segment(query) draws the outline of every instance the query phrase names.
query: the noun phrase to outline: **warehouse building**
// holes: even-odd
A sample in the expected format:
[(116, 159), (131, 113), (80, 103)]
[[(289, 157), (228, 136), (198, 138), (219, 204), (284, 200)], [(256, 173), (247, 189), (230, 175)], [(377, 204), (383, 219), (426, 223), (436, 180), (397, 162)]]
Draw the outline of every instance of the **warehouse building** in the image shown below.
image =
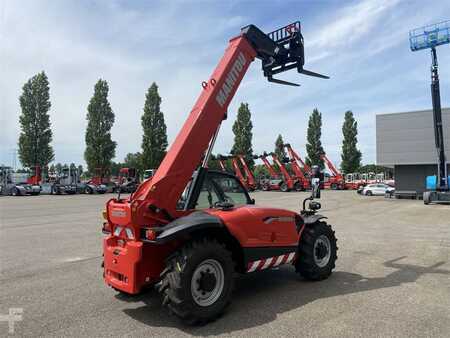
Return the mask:
[[(377, 164), (383, 166), (394, 167), (395, 172), (396, 192), (405, 195), (416, 195), (420, 198), (425, 190), (425, 184), (426, 176), (435, 175), (437, 172), (437, 156), (435, 144), (432, 110), (387, 114), (381, 114), (376, 116), (376, 142)], [(447, 166), (449, 169), (450, 153), (450, 108), (442, 108), (444, 137)]]

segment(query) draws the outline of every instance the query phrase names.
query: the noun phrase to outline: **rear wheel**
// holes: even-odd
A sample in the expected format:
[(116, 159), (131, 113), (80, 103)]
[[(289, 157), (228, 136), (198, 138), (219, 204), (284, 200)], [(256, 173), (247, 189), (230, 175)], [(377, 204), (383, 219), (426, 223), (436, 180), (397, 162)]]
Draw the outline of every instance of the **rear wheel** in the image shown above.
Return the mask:
[(299, 191), (303, 191), (304, 190), (303, 186), (300, 182), (296, 182), (294, 186), (294, 189), (299, 192)]
[(372, 191), (368, 190), (367, 192), (366, 190), (366, 196), (372, 196), (373, 195)]
[(158, 290), (163, 295), (163, 305), (165, 305), (180, 318), (189, 324), (200, 324), (213, 320), (222, 314), (225, 308), (229, 304), (232, 292), (234, 267), (231, 254), (223, 245), (214, 240), (205, 239), (189, 243), (174, 255), (169, 258), (165, 269), (161, 275), (161, 281)]
[(286, 183), (283, 182), (280, 186), (280, 190), (283, 192), (285, 192), (289, 191), (289, 189)]
[(338, 185), (336, 183), (332, 183), (330, 187), (332, 191), (333, 190), (338, 190)]
[(20, 195), (18, 188), (13, 188), (11, 194), (13, 195), (11, 196), (16, 196)]
[(265, 191), (269, 191), (270, 189), (269, 184), (265, 183), (262, 185), (262, 190)]
[(315, 224), (307, 226), (304, 230), (299, 245), (299, 257), (295, 264), (296, 270), (299, 273), (305, 278), (309, 280), (322, 280), (327, 278), (331, 275), (332, 271), (335, 267), (335, 262), (337, 258), (337, 249), (335, 233), (330, 226), (324, 222), (316, 222)]

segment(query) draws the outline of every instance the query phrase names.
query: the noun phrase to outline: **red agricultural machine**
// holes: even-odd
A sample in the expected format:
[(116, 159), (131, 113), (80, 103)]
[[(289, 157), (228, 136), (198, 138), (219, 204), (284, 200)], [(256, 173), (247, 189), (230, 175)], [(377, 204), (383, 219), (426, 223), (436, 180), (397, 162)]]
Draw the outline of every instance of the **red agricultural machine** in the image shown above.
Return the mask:
[(294, 190), (297, 191), (302, 191), (305, 189), (304, 186), (304, 182), (299, 179), (296, 177), (291, 176), (291, 175), (288, 170), (284, 164), (285, 159), (284, 158), (282, 162), (275, 153), (271, 153), (271, 158), (272, 156), (273, 161), (278, 167), (282, 175), (283, 179), (283, 181), (280, 186), (280, 190), (283, 192), (286, 192)]
[(331, 176), (325, 181), (324, 185), (325, 189), (339, 190), (343, 190), (346, 189), (345, 182), (343, 175), (336, 168), (333, 164), (328, 158), (324, 152), (321, 156), (321, 158), (325, 163), (329, 170), (331, 174)]
[[(287, 160), (291, 165), (291, 167), (295, 175), (295, 179), (296, 179), (300, 188), (299, 190), (307, 190), (311, 188), (311, 184), (310, 180), (306, 175), (310, 176), (311, 172), (311, 168), (305, 164), (288, 143), (284, 145), (288, 151), (289, 158)], [(298, 161), (302, 164), (304, 169), (302, 170), (298, 162)]]
[(209, 170), (207, 165), (222, 121), (226, 119), (228, 107), (251, 62), (256, 58), (261, 60), (264, 74), (270, 82), (295, 85), (272, 76), (290, 69), (308, 75), (322, 76), (304, 69), (303, 38), (300, 31), (300, 23), (296, 22), (266, 35), (254, 25), (244, 27), (239, 35), (231, 39), (224, 55), (210, 78), (202, 84), (203, 89), (191, 112), (154, 176), (142, 183), (131, 197), (110, 199), (106, 204), (103, 247), (104, 259), (104, 279), (106, 284), (123, 293), (136, 294), (148, 287), (156, 284), (165, 305), (175, 314), (190, 324), (204, 323), (218, 317), (231, 301), (235, 273), (250, 273), (291, 263), (303, 277), (312, 280), (325, 280), (334, 270), (337, 250), (334, 232), (323, 216), (316, 213), (320, 206), (311, 196), (303, 201), (303, 210), (296, 212), (281, 209), (256, 206), (239, 180), (233, 175), (218, 171)]
[(245, 175), (246, 186), (249, 191), (253, 191), (257, 189), (258, 187), (255, 178), (246, 161), (244, 156), (242, 155), (237, 155), (237, 156), (240, 161), (242, 168), (244, 169)]
[(303, 169), (304, 174), (308, 177), (310, 176), (312, 172), (310, 167), (306, 164), (298, 154), (299, 153), (295, 152), (290, 144), (284, 144), (284, 146), (288, 152), (289, 157), (292, 163), (295, 159), (295, 161), (298, 161)]
[(280, 190), (283, 183), (282, 179), (275, 170), (276, 169), (272, 166), (267, 158), (268, 154), (265, 152), (261, 155), (256, 157), (262, 160), (266, 168), (269, 173), (269, 177), (260, 178), (260, 182), (259, 183), (263, 191), (278, 190)]

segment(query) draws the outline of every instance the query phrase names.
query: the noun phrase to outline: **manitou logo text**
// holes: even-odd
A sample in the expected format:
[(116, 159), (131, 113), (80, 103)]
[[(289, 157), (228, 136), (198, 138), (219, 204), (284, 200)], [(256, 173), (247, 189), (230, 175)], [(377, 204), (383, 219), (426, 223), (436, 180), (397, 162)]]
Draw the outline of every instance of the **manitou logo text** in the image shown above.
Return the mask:
[(238, 56), (226, 78), (216, 98), (217, 102), (222, 108), (230, 95), (230, 94), (238, 79), (238, 77), (242, 71), (245, 65), (246, 61), (244, 54), (241, 51)]

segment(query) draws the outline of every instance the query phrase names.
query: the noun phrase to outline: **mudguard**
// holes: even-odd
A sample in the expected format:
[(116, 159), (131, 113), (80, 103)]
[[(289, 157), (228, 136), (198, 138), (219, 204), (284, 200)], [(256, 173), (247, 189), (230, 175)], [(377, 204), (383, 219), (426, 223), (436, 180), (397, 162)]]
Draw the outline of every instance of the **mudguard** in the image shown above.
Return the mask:
[(194, 231), (210, 228), (218, 228), (225, 227), (219, 217), (214, 216), (202, 211), (197, 211), (185, 216), (177, 219), (168, 224), (162, 228), (162, 232), (157, 236), (154, 242), (159, 244), (163, 244), (180, 236), (188, 234)]
[(315, 214), (315, 215), (306, 216), (303, 218), (305, 225), (309, 225), (313, 224), (322, 219), (327, 219), (327, 217), (319, 214)]

